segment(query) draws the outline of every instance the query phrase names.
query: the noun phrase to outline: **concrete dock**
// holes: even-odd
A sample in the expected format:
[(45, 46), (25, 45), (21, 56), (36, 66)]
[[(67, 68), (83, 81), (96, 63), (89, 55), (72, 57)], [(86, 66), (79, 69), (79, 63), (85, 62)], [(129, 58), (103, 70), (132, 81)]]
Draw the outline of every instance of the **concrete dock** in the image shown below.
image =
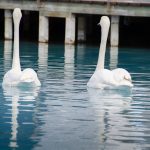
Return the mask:
[[(48, 22), (49, 17), (54, 17), (65, 18), (65, 40), (64, 42), (69, 44), (73, 44), (75, 43), (75, 39), (77, 39), (77, 41), (85, 41), (86, 39), (85, 23), (85, 19), (83, 15), (87, 14), (90, 15), (109, 15), (111, 20), (111, 27), (110, 42), (111, 46), (118, 46), (119, 44), (119, 21), (120, 16), (125, 16), (146, 17), (150, 17), (150, 1), (148, 0), (1, 0), (0, 3), (0, 9), (4, 9), (4, 38), (8, 40), (12, 40), (12, 10), (17, 7), (21, 8), (22, 10), (29, 11), (37, 11), (39, 14), (39, 34), (38, 38), (39, 42), (48, 42), (49, 38), (49, 20)], [(76, 20), (78, 20), (77, 24)]]

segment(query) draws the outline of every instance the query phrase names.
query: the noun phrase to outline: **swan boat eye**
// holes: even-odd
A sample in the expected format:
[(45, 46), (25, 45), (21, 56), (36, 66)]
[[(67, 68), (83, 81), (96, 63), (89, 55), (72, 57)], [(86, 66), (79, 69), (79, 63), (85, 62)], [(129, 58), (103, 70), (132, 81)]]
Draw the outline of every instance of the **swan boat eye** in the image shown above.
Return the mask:
[(125, 76), (124, 75), (124, 79), (130, 82), (132, 82), (131, 78), (129, 78)]

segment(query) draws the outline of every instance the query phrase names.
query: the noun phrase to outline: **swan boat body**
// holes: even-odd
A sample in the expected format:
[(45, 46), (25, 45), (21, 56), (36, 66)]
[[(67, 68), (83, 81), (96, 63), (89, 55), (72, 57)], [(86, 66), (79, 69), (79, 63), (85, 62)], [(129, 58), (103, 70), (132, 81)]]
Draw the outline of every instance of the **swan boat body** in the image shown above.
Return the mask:
[(99, 54), (98, 61), (96, 69), (94, 73), (89, 80), (87, 84), (88, 87), (92, 88), (109, 89), (115, 89), (124, 88), (129, 88), (133, 87), (133, 86), (130, 73), (126, 70), (122, 68), (119, 68), (112, 70), (105, 69), (104, 66), (105, 56), (106, 46), (108, 35), (110, 25), (110, 21), (108, 17), (106, 16), (102, 16), (99, 24), (101, 25), (101, 41), (99, 50)]
[(6, 73), (3, 78), (2, 86), (34, 86), (41, 86), (41, 84), (39, 80), (36, 72), (31, 68), (23, 69), (25, 70), (21, 71), (20, 61), (19, 52), (19, 28), (20, 22), (22, 15), (20, 8), (15, 8), (13, 12), (14, 30), (14, 40), (13, 55), (12, 64), (12, 68), (7, 72)]

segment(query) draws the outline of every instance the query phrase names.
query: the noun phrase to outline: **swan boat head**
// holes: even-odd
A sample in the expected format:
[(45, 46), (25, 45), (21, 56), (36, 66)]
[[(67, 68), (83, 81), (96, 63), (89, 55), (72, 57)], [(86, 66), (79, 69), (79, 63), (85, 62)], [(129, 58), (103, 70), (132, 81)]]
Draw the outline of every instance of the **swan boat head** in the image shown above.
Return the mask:
[(14, 23), (18, 24), (18, 22), (19, 24), (22, 17), (21, 9), (19, 8), (15, 8), (13, 12), (13, 19), (16, 21)]

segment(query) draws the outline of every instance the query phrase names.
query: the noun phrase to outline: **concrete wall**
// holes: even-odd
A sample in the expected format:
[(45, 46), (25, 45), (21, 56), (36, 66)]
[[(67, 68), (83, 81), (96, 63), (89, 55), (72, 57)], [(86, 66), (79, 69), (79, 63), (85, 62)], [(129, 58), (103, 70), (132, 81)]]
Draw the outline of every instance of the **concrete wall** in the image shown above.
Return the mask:
[(98, 15), (105, 15), (112, 16), (111, 19), (111, 37), (110, 35), (111, 41), (111, 45), (114, 46), (118, 46), (119, 42), (119, 16), (128, 16), (149, 17), (150, 15), (150, 1), (149, 3), (145, 1), (139, 1), (141, 5), (135, 5), (134, 1), (133, 3), (128, 2), (128, 3), (120, 1), (116, 2), (119, 4), (114, 3), (114, 1), (104, 1), (106, 2), (98, 1), (92, 1), (92, 5), (87, 1), (88, 2), (83, 2), (81, 1), (80, 3), (76, 2), (62, 2), (40, 1), (25, 1), (1, 0), (0, 3), (0, 9), (5, 9), (5, 31), (4, 35), (5, 39), (12, 39), (11, 20), (10, 14), (11, 10), (17, 7), (19, 7), (23, 10), (31, 11), (35, 11), (39, 12), (39, 41), (42, 42), (48, 42), (49, 36), (48, 32), (49, 33), (48, 29), (49, 25), (48, 17), (60, 17), (65, 18), (66, 22), (65, 27), (65, 43), (74, 44), (75, 42), (75, 37), (78, 36), (77, 39), (80, 40), (85, 40), (86, 36), (84, 28), (86, 29), (85, 24), (84, 18), (78, 18), (78, 27), (77, 31), (78, 35), (75, 35), (76, 27), (76, 16), (79, 15), (85, 14)]

